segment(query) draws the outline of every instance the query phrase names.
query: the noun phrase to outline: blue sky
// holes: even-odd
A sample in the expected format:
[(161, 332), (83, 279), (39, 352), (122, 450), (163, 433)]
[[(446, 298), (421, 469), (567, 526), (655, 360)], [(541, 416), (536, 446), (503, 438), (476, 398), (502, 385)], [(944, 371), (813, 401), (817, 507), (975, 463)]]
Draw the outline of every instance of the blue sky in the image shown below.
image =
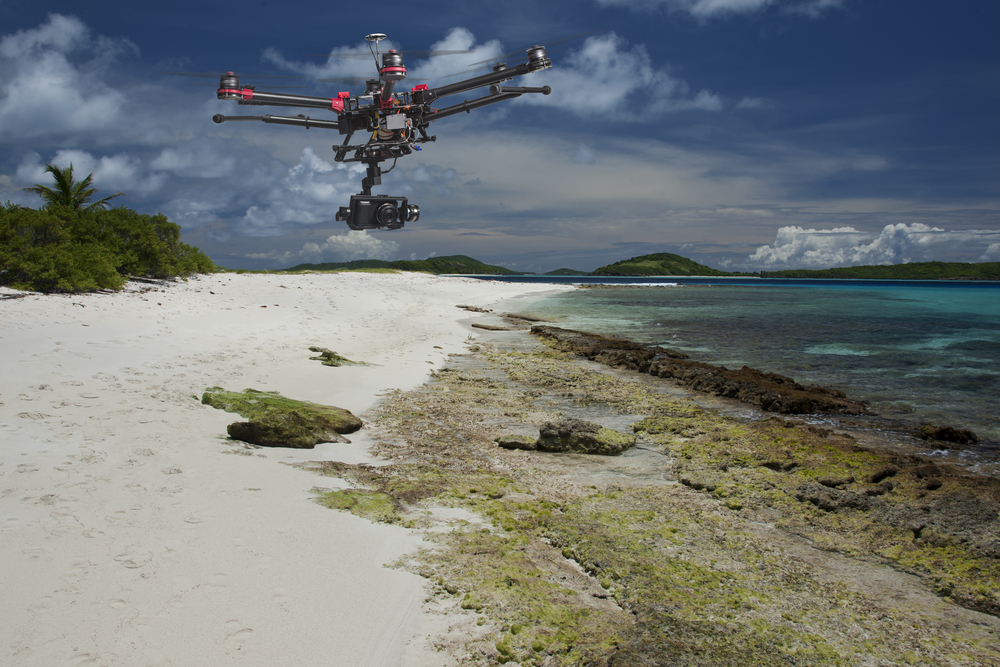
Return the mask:
[[(0, 0), (0, 199), (38, 206), (21, 188), (46, 180), (44, 163), (73, 164), (81, 175), (92, 172), (101, 193), (126, 192), (125, 204), (142, 212), (163, 212), (184, 228), (184, 237), (230, 268), (280, 268), (304, 262), (462, 254), (530, 272), (566, 266), (586, 270), (639, 254), (674, 251), (714, 267), (749, 270), (921, 261), (1000, 261), (1000, 3), (979, 0), (945, 3), (913, 0), (619, 0), (450, 2), (356, 4), (259, 0), (241, 4), (180, 1), (158, 7), (115, 1), (75, 3)], [(333, 216), (361, 188), (358, 168), (334, 163), (330, 145), (343, 139), (335, 132), (249, 123), (213, 124), (212, 114), (263, 113), (214, 99), (217, 80), (165, 75), (163, 71), (240, 72), (244, 83), (256, 83), (249, 73), (292, 76), (303, 94), (327, 95), (356, 86), (316, 83), (315, 79), (372, 74), (370, 61), (309, 56), (358, 48), (370, 31), (387, 33), (394, 47), (473, 49), (472, 54), (406, 62), (411, 80), (463, 71), (469, 62), (585, 31), (595, 32), (552, 49), (553, 69), (521, 78), (518, 85), (551, 85), (552, 96), (531, 96), (436, 122), (430, 128), (439, 141), (404, 159), (375, 192), (407, 196), (422, 209), (421, 219), (395, 232), (351, 232)]]

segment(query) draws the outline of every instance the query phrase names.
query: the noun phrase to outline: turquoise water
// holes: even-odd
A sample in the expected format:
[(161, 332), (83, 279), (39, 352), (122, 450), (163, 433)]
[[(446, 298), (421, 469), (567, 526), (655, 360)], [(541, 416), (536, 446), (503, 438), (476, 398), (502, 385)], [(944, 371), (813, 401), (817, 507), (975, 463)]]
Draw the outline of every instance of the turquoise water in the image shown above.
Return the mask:
[(562, 327), (615, 334), (648, 344), (665, 345), (688, 353), (693, 359), (735, 368), (745, 365), (790, 376), (800, 382), (834, 387), (865, 400), (882, 416), (914, 423), (926, 421), (969, 428), (995, 445), (1000, 437), (1000, 284), (913, 284), (837, 281), (813, 286), (761, 283), (756, 286), (682, 284), (677, 286), (587, 289), (547, 297), (532, 306), (532, 312), (558, 320)]

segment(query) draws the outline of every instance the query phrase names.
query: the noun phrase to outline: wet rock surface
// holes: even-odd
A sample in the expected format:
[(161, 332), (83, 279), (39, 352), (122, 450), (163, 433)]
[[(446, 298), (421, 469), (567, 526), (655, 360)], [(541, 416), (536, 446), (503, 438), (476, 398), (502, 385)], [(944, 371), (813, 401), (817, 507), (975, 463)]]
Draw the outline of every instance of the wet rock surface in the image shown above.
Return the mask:
[(316, 346), (311, 346), (308, 350), (318, 355), (308, 359), (321, 361), (323, 365), (328, 366), (337, 367), (347, 365), (357, 365), (361, 362), (355, 362), (344, 357), (329, 349)]
[(201, 402), (216, 408), (239, 414), (249, 421), (231, 423), (227, 428), (227, 433), (234, 439), (260, 446), (310, 449), (323, 442), (350, 442), (341, 435), (354, 432), (362, 427), (362, 421), (349, 411), (342, 408), (286, 398), (275, 392), (263, 392), (248, 388), (242, 392), (229, 392), (215, 386), (204, 393)]
[(635, 437), (619, 433), (595, 423), (573, 418), (552, 422), (547, 422), (541, 426), (536, 447), (540, 451), (559, 452), (576, 452), (589, 454), (616, 455), (635, 445)]
[(915, 434), (919, 438), (926, 441), (930, 441), (959, 444), (970, 444), (979, 443), (979, 438), (975, 433), (967, 429), (960, 429), (950, 426), (943, 426), (931, 424), (922, 424)]
[(615, 368), (633, 370), (662, 378), (669, 378), (692, 390), (739, 400), (766, 411), (788, 414), (803, 414), (821, 412), (857, 415), (869, 412), (862, 401), (850, 398), (840, 391), (817, 386), (804, 386), (787, 377), (746, 367), (734, 371), (727, 368), (689, 360), (686, 355), (664, 348), (644, 345), (627, 340), (549, 326), (538, 325), (531, 328), (532, 334), (555, 342), (560, 349)]

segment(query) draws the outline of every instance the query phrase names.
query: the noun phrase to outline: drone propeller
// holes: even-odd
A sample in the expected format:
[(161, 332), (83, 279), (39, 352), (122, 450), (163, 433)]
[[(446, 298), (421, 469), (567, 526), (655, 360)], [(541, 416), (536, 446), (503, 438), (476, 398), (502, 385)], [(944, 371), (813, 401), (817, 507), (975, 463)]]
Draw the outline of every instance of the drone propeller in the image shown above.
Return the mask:
[[(448, 55), (457, 55), (475, 52), (472, 50), (397, 50), (397, 52), (407, 56), (412, 56), (416, 58), (427, 58)], [(371, 54), (367, 52), (350, 52), (319, 54), (311, 54), (306, 57), (314, 58), (370, 58)]]
[[(468, 67), (473, 67), (486, 64), (500, 62), (519, 55), (523, 55), (527, 49), (534, 45), (528, 45), (515, 50), (501, 55), (495, 58), (484, 60), (469, 64)], [(601, 29), (597, 29), (549, 41), (544, 40), (536, 43), (545, 46), (548, 52), (553, 51), (552, 46), (573, 40), (599, 31)]]
[[(186, 76), (202, 78), (217, 78), (221, 75), (219, 71), (209, 72), (190, 72), (168, 71), (160, 71), (159, 74), (170, 75)], [(246, 73), (241, 76), (249, 76), (258, 79), (297, 79), (301, 78), (300, 76), (278, 75), (260, 74)]]
[[(482, 69), (488, 69), (496, 65), (502, 65), (507, 66), (506, 61), (510, 58), (520, 56), (518, 60), (523, 59), (526, 51), (531, 47), (529, 46), (517, 50), (505, 53), (493, 58), (476, 62), (468, 65), (466, 69), (462, 71), (436, 77), (439, 79), (445, 79), (463, 76), (464, 77)], [(567, 47), (565, 45), (554, 49), (549, 47), (552, 45), (563, 44), (570, 41), (599, 31), (599, 29), (593, 30), (554, 40), (537, 42), (545, 46), (547, 53), (557, 52)]]

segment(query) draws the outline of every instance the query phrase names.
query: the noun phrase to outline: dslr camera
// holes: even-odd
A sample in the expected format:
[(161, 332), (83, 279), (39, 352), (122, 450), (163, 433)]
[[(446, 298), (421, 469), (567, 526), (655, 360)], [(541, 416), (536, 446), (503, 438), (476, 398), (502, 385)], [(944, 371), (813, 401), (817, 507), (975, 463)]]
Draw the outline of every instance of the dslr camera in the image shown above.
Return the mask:
[(398, 229), (403, 227), (405, 222), (416, 222), (419, 218), (420, 212), (418, 206), (409, 204), (406, 197), (396, 197), (385, 195), (368, 195), (360, 194), (351, 196), (350, 207), (340, 207), (335, 217), (337, 221), (346, 222), (349, 228), (353, 230), (380, 229)]

